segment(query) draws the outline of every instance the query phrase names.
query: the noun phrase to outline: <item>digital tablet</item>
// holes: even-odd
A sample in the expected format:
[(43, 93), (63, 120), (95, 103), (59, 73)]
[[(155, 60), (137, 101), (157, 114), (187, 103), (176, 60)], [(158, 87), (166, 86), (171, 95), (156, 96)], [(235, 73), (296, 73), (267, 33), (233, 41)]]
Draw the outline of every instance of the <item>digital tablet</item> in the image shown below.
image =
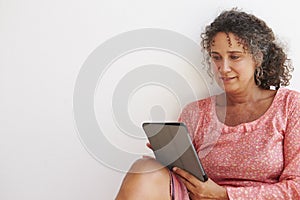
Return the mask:
[(145, 132), (154, 152), (156, 158), (163, 166), (167, 166), (170, 170), (175, 166), (185, 170), (204, 182), (208, 179), (208, 177), (200, 161), (190, 138), (187, 128), (184, 123), (180, 122), (144, 122), (142, 125), (143, 130)]

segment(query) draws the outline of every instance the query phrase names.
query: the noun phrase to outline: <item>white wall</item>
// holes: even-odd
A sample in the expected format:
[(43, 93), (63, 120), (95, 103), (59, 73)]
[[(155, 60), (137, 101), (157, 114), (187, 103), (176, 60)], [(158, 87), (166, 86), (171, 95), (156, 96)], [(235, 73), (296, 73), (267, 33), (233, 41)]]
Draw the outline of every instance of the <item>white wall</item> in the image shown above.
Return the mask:
[[(91, 53), (101, 44), (114, 36), (129, 31), (144, 28), (158, 28), (171, 30), (186, 36), (195, 42), (199, 42), (199, 35), (204, 25), (210, 22), (222, 9), (237, 6), (255, 14), (265, 20), (283, 42), (288, 43), (289, 53), (295, 67), (294, 76), (290, 88), (300, 90), (300, 71), (299, 67), (300, 63), (300, 30), (298, 26), (299, 13), (296, 1), (264, 1), (256, 0), (224, 1), (218, 0), (202, 1), (198, 0), (180, 1), (169, 0), (159, 1), (130, 0), (126, 1), (58, 0), (49, 1), (41, 0), (0, 0), (0, 161), (0, 200), (42, 200), (68, 200), (86, 200), (113, 199), (118, 189), (127, 167), (117, 170), (100, 162), (89, 146), (84, 146), (79, 136), (73, 114), (73, 93), (77, 77), (83, 64)], [(196, 89), (198, 97), (207, 95), (207, 91), (202, 91), (203, 84), (190, 67), (176, 56), (158, 51), (140, 51), (124, 57), (112, 64), (110, 74), (102, 79), (108, 85), (102, 90), (107, 90), (108, 94), (131, 67), (152, 63), (168, 66), (184, 76), (192, 87)], [(149, 119), (151, 108), (156, 105), (165, 105), (166, 119), (174, 120), (179, 111), (176, 96), (158, 85), (152, 85), (132, 94), (128, 102), (128, 111), (134, 124), (138, 124), (145, 119)], [(104, 107), (110, 108), (109, 99), (104, 100), (99, 85), (95, 94), (95, 112), (98, 120), (107, 120), (110, 132), (105, 135), (111, 143), (129, 154), (134, 154), (138, 157), (144, 153), (149, 153), (145, 146), (145, 140), (127, 136), (114, 127), (110, 127), (111, 111), (103, 108), (101, 102), (109, 103)], [(150, 97), (154, 90), (160, 92), (160, 96)], [(102, 153), (110, 155), (111, 151)]]

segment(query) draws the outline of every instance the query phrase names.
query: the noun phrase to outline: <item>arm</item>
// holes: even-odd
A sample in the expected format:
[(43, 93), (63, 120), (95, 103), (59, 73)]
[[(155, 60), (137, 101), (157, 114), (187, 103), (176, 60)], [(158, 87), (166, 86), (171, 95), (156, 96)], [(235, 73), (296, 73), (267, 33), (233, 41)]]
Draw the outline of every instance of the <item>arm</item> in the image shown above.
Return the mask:
[[(225, 188), (219, 185), (210, 179), (205, 182), (200, 181), (195, 177), (189, 173), (179, 168), (176, 167), (172, 170), (178, 175), (179, 175), (182, 181), (187, 188), (189, 195), (190, 199), (194, 200), (201, 199), (210, 199), (227, 200), (228, 198), (227, 192)], [(206, 114), (210, 114), (209, 105), (210, 99), (202, 101), (194, 102), (186, 106), (183, 110), (178, 120), (183, 122), (186, 124), (193, 139), (193, 143), (196, 148), (199, 148), (200, 143), (196, 141), (194, 135), (197, 129), (199, 124), (206, 123), (202, 121), (208, 116)]]
[[(283, 143), (284, 155), (284, 167), (282, 172), (277, 183), (264, 183), (258, 184), (254, 187), (249, 186), (241, 187), (237, 187), (225, 186), (229, 199), (275, 199), (300, 199), (300, 98), (299, 93), (294, 93), (285, 100), (287, 100), (285, 105), (282, 105), (286, 111), (283, 134), (284, 138)], [(188, 109), (184, 109), (179, 119), (187, 123), (192, 133), (196, 130), (196, 125), (191, 123), (199, 119), (201, 122), (202, 118), (199, 114), (201, 112), (193, 112), (195, 109), (195, 103), (193, 107), (189, 106)], [(201, 111), (203, 111), (203, 105), (198, 105), (202, 108)]]
[(189, 173), (183, 170), (176, 167), (174, 167), (173, 170), (176, 174), (180, 176), (182, 181), (188, 190), (190, 199), (194, 200), (207, 199), (223, 200), (227, 200), (229, 199), (225, 188), (217, 184), (209, 178), (206, 182), (202, 182)]
[(229, 199), (280, 199), (284, 200), (291, 199), (300, 199), (300, 121), (300, 102), (299, 93), (293, 99), (288, 106), (287, 124), (284, 136), (283, 149), (284, 147), (284, 170), (283, 170), (278, 183), (272, 184), (263, 183), (259, 186), (255, 187), (226, 187)]

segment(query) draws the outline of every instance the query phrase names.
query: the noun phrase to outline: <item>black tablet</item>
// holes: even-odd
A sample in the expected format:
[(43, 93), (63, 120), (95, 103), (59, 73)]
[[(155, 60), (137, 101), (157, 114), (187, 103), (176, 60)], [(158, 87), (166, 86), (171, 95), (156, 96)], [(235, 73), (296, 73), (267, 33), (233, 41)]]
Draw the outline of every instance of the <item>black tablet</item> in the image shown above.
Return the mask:
[(208, 177), (200, 161), (190, 138), (187, 128), (184, 123), (178, 122), (143, 122), (142, 126), (148, 138), (154, 152), (156, 158), (163, 166), (167, 166), (171, 170), (174, 166), (178, 167), (187, 171), (202, 181), (207, 181)]

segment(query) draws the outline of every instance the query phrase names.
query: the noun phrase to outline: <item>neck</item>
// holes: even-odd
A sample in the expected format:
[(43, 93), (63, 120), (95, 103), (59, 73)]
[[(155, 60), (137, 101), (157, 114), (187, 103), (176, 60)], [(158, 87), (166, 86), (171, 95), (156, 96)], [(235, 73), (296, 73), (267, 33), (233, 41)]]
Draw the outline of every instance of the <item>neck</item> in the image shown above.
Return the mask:
[(232, 106), (245, 104), (254, 103), (264, 98), (264, 93), (267, 91), (257, 87), (255, 87), (250, 90), (246, 90), (237, 92), (226, 92), (226, 96), (225, 94), (218, 100), (221, 100), (220, 103), (226, 101), (226, 105), (228, 106)]
[(246, 103), (254, 103), (261, 98), (261, 93), (262, 93), (261, 89), (257, 89), (255, 90), (250, 91), (252, 92), (247, 92), (231, 93), (227, 93), (226, 95), (227, 105), (245, 104)]

